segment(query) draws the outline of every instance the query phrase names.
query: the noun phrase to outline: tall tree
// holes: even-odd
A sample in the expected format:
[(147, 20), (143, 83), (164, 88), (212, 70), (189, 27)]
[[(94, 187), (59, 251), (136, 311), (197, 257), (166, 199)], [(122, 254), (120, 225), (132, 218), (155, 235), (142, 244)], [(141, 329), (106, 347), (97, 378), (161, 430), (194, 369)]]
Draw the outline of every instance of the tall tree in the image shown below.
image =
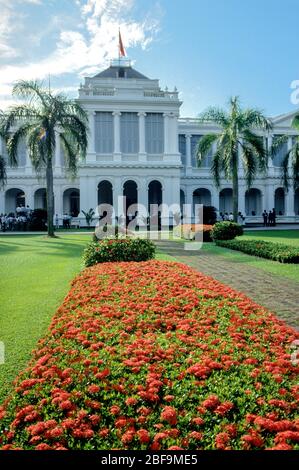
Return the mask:
[[(292, 145), (284, 154), (281, 163), (281, 173), (282, 183), (285, 189), (288, 191), (291, 182), (295, 190), (299, 187), (299, 134), (293, 137)], [(271, 150), (271, 155), (273, 159), (277, 152), (283, 149), (285, 143), (287, 143), (290, 136), (288, 135), (283, 135), (273, 139)], [(296, 115), (293, 119), (292, 123), (292, 127), (299, 132), (299, 115)]]
[[(1, 146), (0, 148), (0, 189), (2, 189), (5, 185), (7, 177), (6, 172), (6, 163), (5, 159), (1, 153)], [(6, 138), (5, 127), (5, 118), (3, 113), (0, 109), (0, 137), (4, 142)]]
[(87, 148), (88, 117), (86, 112), (76, 101), (72, 100), (61, 94), (54, 94), (49, 90), (44, 89), (41, 83), (34, 81), (18, 81), (13, 88), (13, 95), (25, 100), (25, 104), (16, 105), (9, 109), (6, 120), (6, 134), (9, 135), (7, 145), (10, 164), (17, 167), (17, 156), (18, 146), (22, 138), (26, 140), (30, 157), (32, 164), (38, 175), (46, 175), (47, 205), (47, 214), (48, 236), (54, 237), (54, 226), (53, 222), (54, 210), (53, 167), (56, 144), (58, 135), (64, 151), (66, 172), (72, 177), (76, 176), (77, 166), (80, 159), (85, 157)]
[(272, 127), (270, 120), (266, 118), (260, 110), (254, 109), (241, 109), (239, 97), (232, 97), (229, 102), (229, 107), (228, 111), (212, 107), (200, 114), (199, 118), (200, 122), (208, 122), (213, 123), (220, 128), (219, 133), (208, 134), (202, 137), (199, 141), (197, 149), (197, 158), (200, 165), (209, 152), (212, 151), (212, 159), (211, 172), (218, 189), (220, 185), (221, 175), (223, 174), (227, 180), (231, 180), (233, 189), (233, 210), (234, 222), (238, 220), (239, 173), (239, 158), (243, 163), (245, 180), (249, 189), (258, 171), (266, 171), (268, 160), (268, 153), (261, 136), (257, 135), (255, 131), (269, 131)]

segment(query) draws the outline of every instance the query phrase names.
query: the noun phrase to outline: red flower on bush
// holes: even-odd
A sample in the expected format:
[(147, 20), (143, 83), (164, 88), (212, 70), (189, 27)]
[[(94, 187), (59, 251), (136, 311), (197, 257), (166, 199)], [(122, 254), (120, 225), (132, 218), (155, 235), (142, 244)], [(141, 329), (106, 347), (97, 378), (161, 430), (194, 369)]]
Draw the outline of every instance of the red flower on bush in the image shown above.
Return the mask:
[(93, 448), (162, 450), (167, 449), (265, 449), (282, 450), (299, 449), (299, 423), (297, 410), (299, 402), (298, 367), (291, 364), (290, 357), (292, 343), (299, 335), (263, 308), (228, 287), (181, 264), (170, 262), (151, 261), (136, 263), (104, 263), (85, 270), (73, 281), (71, 290), (53, 318), (49, 333), (41, 340), (29, 366), (21, 375), (11, 396), (0, 409), (0, 449), (56, 450)]

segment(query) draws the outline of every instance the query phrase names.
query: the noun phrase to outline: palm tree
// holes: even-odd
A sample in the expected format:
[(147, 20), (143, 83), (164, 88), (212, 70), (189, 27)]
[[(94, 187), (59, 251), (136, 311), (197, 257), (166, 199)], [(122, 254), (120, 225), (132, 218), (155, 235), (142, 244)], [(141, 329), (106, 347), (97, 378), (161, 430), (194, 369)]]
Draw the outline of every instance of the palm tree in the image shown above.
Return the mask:
[(13, 95), (25, 100), (25, 104), (16, 105), (9, 109), (6, 119), (6, 133), (8, 140), (7, 147), (11, 166), (17, 166), (17, 156), (18, 146), (22, 138), (26, 140), (31, 161), (38, 176), (46, 175), (47, 203), (47, 214), (48, 236), (54, 237), (54, 226), (53, 222), (54, 208), (53, 175), (53, 166), (56, 144), (56, 136), (58, 136), (64, 150), (66, 171), (73, 178), (76, 174), (78, 161), (86, 156), (88, 116), (85, 111), (76, 101), (72, 100), (61, 94), (54, 95), (50, 90), (45, 90), (40, 82), (32, 81), (18, 81), (13, 88)]
[[(0, 189), (2, 189), (5, 185), (7, 177), (6, 172), (6, 162), (4, 158), (0, 152)], [(6, 137), (5, 132), (5, 124), (4, 115), (2, 111), (0, 109), (0, 138), (4, 140), (5, 140)], [(0, 150), (1, 152), (1, 147)]]
[[(230, 107), (228, 111), (212, 107), (200, 114), (199, 118), (200, 122), (212, 122), (221, 128), (219, 134), (207, 134), (200, 139), (197, 149), (197, 157), (200, 165), (206, 155), (213, 150), (211, 170), (216, 186), (220, 187), (220, 180), (222, 172), (227, 180), (231, 180), (233, 188), (233, 211), (234, 221), (237, 222), (238, 216), (239, 172), (239, 158), (241, 158), (244, 166), (244, 176), (249, 189), (259, 168), (260, 171), (266, 171), (268, 160), (268, 153), (263, 142), (263, 138), (255, 133), (256, 130), (269, 131), (272, 127), (271, 122), (266, 118), (260, 110), (254, 109), (241, 109), (239, 97), (232, 97), (229, 102)], [(214, 144), (216, 144), (215, 152), (213, 149)]]
[[(287, 192), (290, 185), (290, 181), (292, 181), (294, 189), (299, 188), (299, 135), (293, 137), (293, 141), (292, 145), (283, 156), (281, 164), (281, 173), (282, 183)], [(283, 148), (284, 144), (288, 142), (289, 136), (287, 135), (283, 135), (272, 140), (271, 155), (273, 159), (277, 152)], [(292, 123), (292, 127), (299, 132), (299, 115), (296, 115), (293, 119)], [(291, 168), (291, 174), (288, 172)]]

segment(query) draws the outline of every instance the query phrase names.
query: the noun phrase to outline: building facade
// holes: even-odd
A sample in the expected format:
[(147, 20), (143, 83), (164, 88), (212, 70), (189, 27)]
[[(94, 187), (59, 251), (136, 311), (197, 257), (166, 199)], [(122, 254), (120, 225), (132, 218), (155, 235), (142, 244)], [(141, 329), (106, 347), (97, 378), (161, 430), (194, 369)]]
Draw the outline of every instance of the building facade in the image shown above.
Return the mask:
[[(210, 173), (211, 155), (198, 167), (195, 154), (198, 141), (205, 133), (217, 132), (217, 127), (210, 124), (198, 124), (197, 119), (180, 118), (180, 107), (182, 103), (179, 99), (177, 90), (161, 90), (158, 80), (149, 79), (133, 68), (129, 63), (112, 63), (109, 68), (91, 78), (86, 78), (84, 84), (80, 87), (78, 100), (88, 112), (90, 129), (88, 149), (85, 161), (80, 163), (77, 179), (69, 181), (64, 173), (64, 154), (57, 141), (54, 174), (55, 212), (60, 217), (66, 213), (85, 220), (82, 212), (103, 204), (112, 204), (117, 214), (126, 213), (129, 206), (139, 203), (147, 208), (151, 204), (166, 204), (174, 214), (185, 203), (192, 207), (196, 204), (212, 205), (222, 212), (232, 212), (232, 184), (222, 178), (220, 188), (216, 188)], [(263, 209), (269, 210), (275, 207), (279, 222), (299, 222), (299, 190), (294, 191), (292, 187), (286, 193), (281, 184), (280, 167), (285, 150), (291, 147), (296, 131), (291, 127), (292, 113), (273, 118), (273, 130), (271, 135), (263, 135), (269, 146), (275, 135), (289, 135), (288, 143), (270, 162), (267, 174), (257, 176), (249, 192), (246, 187), (241, 163), (239, 170), (240, 180), (239, 209), (246, 217), (246, 222), (260, 222)], [(15, 212), (18, 205), (27, 205), (31, 208), (46, 208), (45, 182), (37, 179), (29, 158), (26, 146), (22, 145), (19, 150), (18, 168), (8, 168), (7, 186), (0, 193), (0, 213)], [(7, 155), (5, 143), (1, 142), (2, 155)], [(120, 200), (121, 196), (125, 197), (125, 207)]]

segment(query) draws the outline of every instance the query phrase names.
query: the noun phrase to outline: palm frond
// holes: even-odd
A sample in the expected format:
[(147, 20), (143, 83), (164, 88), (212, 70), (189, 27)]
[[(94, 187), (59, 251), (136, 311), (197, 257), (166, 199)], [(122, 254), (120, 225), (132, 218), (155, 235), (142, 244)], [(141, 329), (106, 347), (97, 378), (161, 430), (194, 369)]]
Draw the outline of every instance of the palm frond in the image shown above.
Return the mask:
[(19, 127), (15, 132), (11, 133), (7, 140), (7, 147), (9, 162), (12, 167), (17, 167), (18, 165), (18, 149), (20, 144), (22, 140), (26, 139), (28, 135), (34, 126), (34, 125), (29, 122), (20, 126)]
[(246, 182), (248, 189), (250, 188), (255, 177), (257, 170), (257, 161), (256, 154), (252, 145), (246, 145), (246, 143), (241, 143), (242, 151), (242, 159), (244, 170), (244, 174)]
[(28, 99), (30, 103), (40, 102), (45, 108), (49, 102), (49, 93), (43, 89), (43, 83), (38, 81), (32, 80), (19, 80), (14, 84), (12, 92), (13, 95), (24, 99)]
[(287, 143), (289, 136), (287, 135), (284, 135), (280, 136), (274, 136), (272, 141), (272, 145), (270, 149), (270, 154), (272, 158), (273, 159), (277, 152), (283, 147), (285, 143)]
[(266, 131), (271, 131), (273, 126), (271, 120), (264, 116), (263, 111), (256, 109), (246, 109), (242, 111), (238, 117), (238, 127), (241, 132), (245, 129), (258, 129)]
[(257, 159), (257, 163), (260, 171), (265, 172), (267, 168), (268, 164), (268, 153), (266, 147), (265, 149), (264, 141), (263, 137), (255, 134), (249, 129), (244, 129), (242, 136), (245, 146), (250, 146), (253, 151)]
[(63, 149), (64, 149), (66, 170), (70, 175), (73, 179), (75, 176), (77, 171), (78, 155), (78, 145), (75, 138), (73, 134), (66, 132), (60, 134), (60, 138)]
[(215, 183), (215, 185), (218, 189), (220, 186), (220, 182), (222, 166), (222, 147), (218, 144), (217, 148), (214, 154), (213, 154), (211, 166), (211, 170), (210, 170)]
[(292, 173), (293, 185), (294, 189), (297, 189), (299, 186), (299, 138), (297, 138), (292, 150), (292, 164), (291, 162), (292, 169)]
[(218, 137), (217, 134), (207, 134), (202, 137), (199, 141), (197, 145), (196, 152), (196, 156), (199, 164), (200, 166), (202, 162), (212, 148), (213, 144), (217, 141)]
[(292, 127), (298, 130), (299, 132), (299, 115), (297, 115), (293, 118), (292, 123)]
[(199, 114), (198, 118), (198, 122), (200, 123), (211, 122), (222, 127), (226, 127), (228, 123), (228, 116), (226, 112), (220, 108), (212, 107), (210, 107), (205, 111)]

